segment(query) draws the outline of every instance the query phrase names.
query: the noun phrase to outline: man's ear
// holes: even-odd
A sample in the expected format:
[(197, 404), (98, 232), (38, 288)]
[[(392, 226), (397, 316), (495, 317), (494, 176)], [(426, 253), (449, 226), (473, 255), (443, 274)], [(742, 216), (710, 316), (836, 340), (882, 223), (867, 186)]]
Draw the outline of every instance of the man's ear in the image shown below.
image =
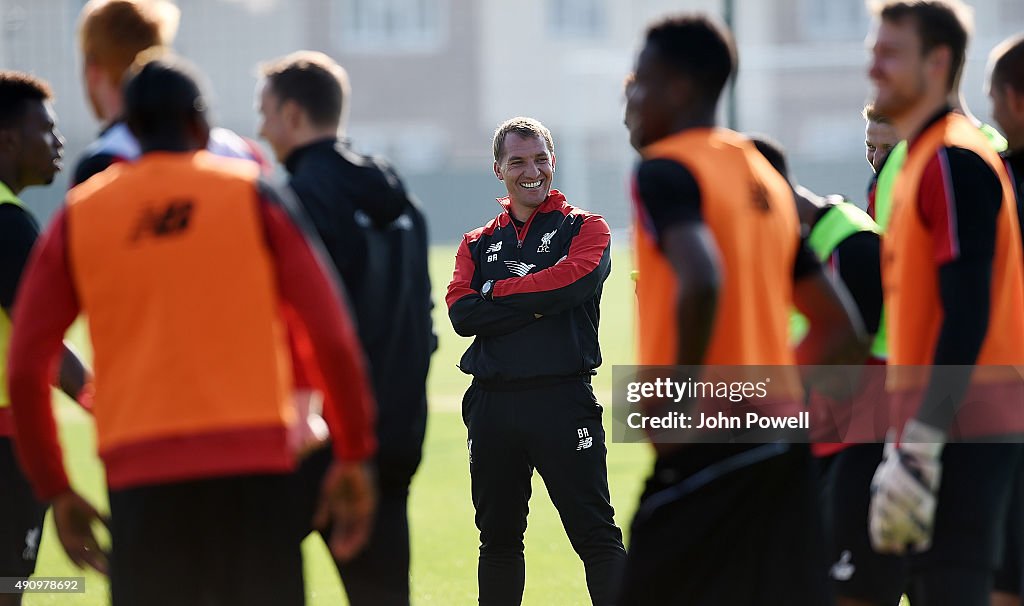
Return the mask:
[(87, 89), (95, 99), (106, 99), (113, 93), (120, 94), (119, 86), (115, 85), (112, 80), (109, 71), (97, 64), (93, 63), (86, 63), (84, 69), (84, 76), (86, 83)]
[(20, 143), (20, 129), (14, 126), (8, 127), (0, 127), (0, 149), (14, 151), (16, 151)]
[(504, 179), (499, 165), (497, 161), (495, 161), (493, 165), (493, 169), (495, 176), (499, 179), (497, 180), (503, 181)]
[(937, 46), (930, 51), (925, 58), (926, 69), (930, 72), (933, 77), (942, 78), (943, 87), (946, 87), (952, 63), (952, 50), (947, 46)]
[(554, 170), (556, 163), (556, 156), (552, 151), (551, 156), (551, 165), (552, 171)]
[(87, 88), (93, 90), (98, 85), (104, 74), (103, 70), (97, 65), (91, 62), (85, 62), (83, 69), (83, 75)]
[(280, 106), (280, 110), (283, 122), (290, 131), (294, 131), (303, 127), (307, 120), (305, 113), (299, 105), (292, 99), (282, 100)]
[(1024, 118), (1024, 90), (1019, 91), (1010, 84), (1008, 83), (1003, 83), (1002, 85), (1006, 101), (1008, 107), (1014, 115)]
[(669, 78), (663, 84), (664, 94), (670, 106), (680, 108), (692, 108), (695, 102), (700, 102), (699, 98), (695, 98), (695, 88), (691, 80), (684, 77), (674, 76)]

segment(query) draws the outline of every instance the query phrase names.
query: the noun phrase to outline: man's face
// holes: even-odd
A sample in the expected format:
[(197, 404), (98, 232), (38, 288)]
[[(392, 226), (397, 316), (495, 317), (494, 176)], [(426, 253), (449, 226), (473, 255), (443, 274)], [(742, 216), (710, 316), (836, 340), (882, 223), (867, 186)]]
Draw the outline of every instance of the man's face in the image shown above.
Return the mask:
[(898, 21), (884, 20), (880, 22), (872, 40), (869, 35), (869, 43), (872, 56), (868, 75), (876, 89), (873, 103), (877, 112), (897, 121), (921, 101), (927, 90), (925, 58), (922, 54), (920, 37), (911, 18)]
[(891, 124), (873, 121), (868, 121), (866, 125), (865, 137), (866, 159), (876, 173), (880, 170), (892, 148), (899, 142), (900, 138)]
[(494, 174), (504, 183), (514, 210), (525, 211), (531, 210), (541, 205), (546, 199), (551, 188), (555, 159), (542, 136), (524, 137), (510, 131), (506, 136), (502, 145), (499, 161), (494, 163)]
[(1006, 135), (1010, 150), (1016, 150), (1024, 148), (1024, 93), (1018, 93), (1007, 83), (995, 81), (989, 87), (988, 93), (992, 104), (992, 119)]
[(102, 120), (102, 106), (99, 99), (100, 95), (99, 89), (103, 86), (103, 81), (105, 78), (105, 73), (99, 67), (91, 63), (87, 62), (83, 64), (81, 73), (86, 94), (88, 98), (89, 104), (94, 116)]
[(50, 101), (33, 101), (27, 103), (18, 136), (17, 164), (18, 178), (23, 188), (24, 186), (51, 184), (56, 174), (62, 167), (62, 157), (64, 140), (56, 126), (56, 115)]
[(290, 142), (290, 131), (287, 126), (283, 110), (284, 103), (274, 92), (268, 81), (263, 79), (257, 87), (257, 112), (259, 116), (258, 135), (266, 140), (270, 145), (277, 160), (283, 162), (291, 150), (292, 146)]
[(638, 150), (670, 134), (673, 115), (668, 83), (673, 76), (669, 73), (658, 59), (656, 52), (651, 46), (645, 46), (638, 58), (635, 73), (627, 80), (626, 91), (627, 99), (624, 122), (629, 132), (631, 145)]

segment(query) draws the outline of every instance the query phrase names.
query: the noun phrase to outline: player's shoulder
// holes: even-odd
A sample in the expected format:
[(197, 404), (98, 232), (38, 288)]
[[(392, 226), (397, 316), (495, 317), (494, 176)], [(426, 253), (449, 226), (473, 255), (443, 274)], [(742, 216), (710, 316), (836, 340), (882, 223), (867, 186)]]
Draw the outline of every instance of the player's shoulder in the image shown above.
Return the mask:
[(580, 223), (592, 229), (610, 229), (606, 220), (601, 214), (582, 208), (567, 204), (559, 209), (565, 218), (570, 223)]
[(349, 141), (341, 140), (335, 147), (340, 158), (347, 163), (359, 174), (360, 178), (367, 181), (369, 185), (376, 185), (383, 188), (404, 191), (404, 186), (393, 163), (383, 156), (376, 154), (363, 153), (354, 149)]
[(87, 146), (83, 153), (83, 158), (94, 155), (108, 155), (127, 160), (138, 158), (141, 154), (141, 149), (137, 140), (124, 122), (116, 122), (104, 130), (97, 139)]
[(6, 201), (0, 201), (0, 231), (10, 233), (10, 231), (19, 231), (26, 228), (35, 227), (38, 232), (38, 227), (34, 217), (29, 210), (20, 204)]
[(250, 159), (232, 156), (225, 156), (209, 150), (201, 150), (195, 153), (193, 165), (196, 169), (216, 174), (223, 174), (227, 176), (234, 176), (250, 180), (254, 180), (260, 177), (260, 166)]
[(1001, 161), (995, 164), (989, 162), (985, 157), (986, 153), (973, 148), (956, 145), (944, 145), (938, 147), (928, 158), (923, 170), (922, 177), (925, 181), (932, 180), (942, 185), (943, 189), (960, 184), (969, 183), (991, 185), (999, 181), (1001, 171), (1005, 171), (1005, 167)]
[(696, 181), (693, 171), (682, 159), (659, 157), (641, 159), (637, 164), (634, 173), (638, 185), (665, 184), (680, 186), (696, 185)]
[(596, 221), (603, 221), (603, 216), (578, 206), (568, 200), (566, 195), (558, 189), (551, 189), (547, 199), (540, 208), (539, 211), (545, 213), (558, 213), (565, 217), (589, 219)]
[(986, 160), (978, 150), (958, 145), (948, 145), (937, 149), (931, 160), (949, 163), (949, 167), (968, 170), (991, 170), (991, 168)]
[(72, 186), (82, 184), (111, 166), (120, 163), (137, 159), (142, 154), (139, 144), (126, 125), (122, 122), (116, 122), (103, 131), (99, 137), (86, 147), (75, 166), (72, 176)]
[(72, 206), (82, 203), (97, 196), (113, 187), (117, 186), (123, 173), (131, 164), (123, 162), (116, 162), (73, 186), (69, 191), (66, 197), (66, 205)]
[(701, 187), (690, 167), (676, 159), (656, 157), (642, 160), (634, 170), (633, 197), (635, 202), (649, 211), (653, 208), (674, 207), (681, 203), (700, 206), (701, 200)]
[(257, 163), (262, 168), (269, 168), (269, 164), (257, 144), (253, 141), (226, 128), (215, 127), (210, 130), (210, 135), (207, 147), (208, 151), (220, 157), (247, 160)]

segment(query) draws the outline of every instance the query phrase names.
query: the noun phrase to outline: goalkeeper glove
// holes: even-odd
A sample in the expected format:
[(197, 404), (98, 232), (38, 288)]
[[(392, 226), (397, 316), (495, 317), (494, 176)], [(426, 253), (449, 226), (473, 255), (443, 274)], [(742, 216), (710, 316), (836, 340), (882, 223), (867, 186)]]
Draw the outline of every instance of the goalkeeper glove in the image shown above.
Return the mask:
[(904, 554), (910, 544), (918, 553), (930, 547), (941, 474), (940, 456), (945, 442), (944, 432), (912, 419), (906, 424), (899, 446), (894, 443), (895, 433), (892, 429), (887, 436), (883, 459), (876, 471), (871, 484), (871, 501), (869, 509), (869, 533), (873, 548), (880, 553)]

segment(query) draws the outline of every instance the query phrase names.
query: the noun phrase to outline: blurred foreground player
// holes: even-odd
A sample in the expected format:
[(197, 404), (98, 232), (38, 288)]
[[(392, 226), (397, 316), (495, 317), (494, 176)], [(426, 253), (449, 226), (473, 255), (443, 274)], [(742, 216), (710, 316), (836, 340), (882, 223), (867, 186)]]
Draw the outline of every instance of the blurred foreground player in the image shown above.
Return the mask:
[[(323, 242), (344, 284), (355, 313), (360, 339), (366, 352), (378, 408), (376, 469), (380, 501), (369, 545), (355, 559), (337, 564), (349, 601), (355, 606), (409, 605), (409, 531), (407, 507), (410, 483), (421, 459), (427, 416), (426, 377), (436, 340), (432, 327), (426, 220), (392, 167), (383, 160), (358, 154), (340, 135), (350, 101), (347, 73), (323, 53), (303, 51), (272, 61), (264, 66), (257, 99), (261, 120), (260, 132), (291, 176), (289, 182)], [(303, 461), (297, 474), (301, 498), (310, 509), (332, 456), (326, 446)], [(300, 520), (302, 537), (309, 532), (309, 516), (303, 512)]]
[(987, 444), (945, 442), (998, 439), (1023, 432), (1019, 408), (1024, 392), (1013, 366), (1024, 364), (1024, 281), (1019, 228), (1011, 185), (992, 143), (970, 119), (955, 111), (949, 102), (963, 67), (970, 27), (968, 7), (954, 0), (922, 2), (886, 2), (877, 7), (876, 27), (869, 38), (872, 55), (869, 76), (875, 87), (875, 109), (889, 118), (907, 145), (907, 155), (892, 190), (892, 206), (882, 256), (889, 359), (887, 386), (895, 420), (871, 485), (869, 532), (874, 549), (884, 554), (908, 554), (901, 565), (877, 569), (863, 587), (869, 590), (860, 603), (893, 604), (908, 585), (914, 605), (982, 606), (989, 603), (1012, 480), (1022, 451), (1019, 443)]
[(1024, 204), (1024, 36), (1018, 36), (1005, 41), (993, 50), (988, 88), (989, 95), (992, 102), (992, 113), (993, 119), (1005, 135), (1008, 143), (1007, 150), (1003, 155), (1006, 167), (1017, 194), (1018, 219), (1024, 215), (1021, 211)]
[[(7, 353), (10, 338), (12, 310), (18, 284), (39, 231), (35, 220), (17, 196), (26, 187), (51, 183), (61, 166), (63, 140), (56, 126), (56, 117), (51, 104), (51, 91), (46, 83), (28, 74), (12, 71), (0, 71), (0, 210), (0, 493), (5, 495), (0, 501), (0, 577), (26, 577), (33, 573), (39, 548), (46, 505), (36, 499), (15, 458), (12, 438), (14, 427), (6, 381)], [(80, 399), (89, 374), (76, 355), (65, 346), (58, 382), (69, 398)], [(21, 599), (20, 594), (0, 594), (0, 606), (18, 605)]]
[(366, 540), (375, 503), (366, 461), (374, 453), (373, 411), (355, 331), (348, 320), (338, 287), (304, 234), (301, 216), (287, 196), (262, 183), (254, 163), (216, 157), (202, 150), (209, 137), (202, 96), (191, 71), (172, 61), (146, 63), (125, 85), (126, 121), (145, 152), (138, 162), (116, 166), (71, 191), (36, 250), (18, 298), (9, 366), (18, 453), (38, 497), (53, 502), (58, 534), (72, 561), (105, 571), (108, 563), (90, 528), (100, 515), (68, 485), (45, 379), (65, 329), (81, 310), (89, 317), (96, 364), (95, 410), (98, 444), (110, 491), (112, 552), (110, 569), (113, 604), (302, 604), (302, 557), (289, 520), (294, 454), (287, 431), (297, 421), (290, 399), (291, 375), (280, 306), (288, 308), (305, 324), (334, 409), (329, 412), (336, 460), (326, 477), (318, 516), (322, 525), (333, 515), (332, 552), (342, 559), (352, 557)]
[[(1008, 143), (1007, 150), (1002, 154), (1008, 175), (1015, 188), (1018, 222), (1024, 217), (1024, 37), (1018, 35), (1003, 42), (994, 49), (990, 56), (988, 91), (991, 102), (993, 120), (1005, 135)], [(1024, 461), (1017, 471), (1017, 482), (1009, 509), (1006, 527), (1006, 543), (1003, 553), (1003, 561), (995, 576), (992, 606), (1019, 606), (1024, 572)]]
[[(895, 180), (906, 160), (908, 148), (906, 140), (901, 138), (890, 151), (881, 167), (875, 169), (877, 173), (869, 201), (868, 211), (884, 233), (888, 226), (892, 209), (892, 197)], [(978, 128), (997, 152), (1003, 152), (1006, 148), (1006, 141), (995, 128), (978, 120), (968, 107), (961, 87), (962, 65), (955, 74), (949, 88), (947, 99), (948, 104), (954, 112), (962, 115)], [(875, 113), (882, 115), (875, 106)], [(972, 10), (963, 5), (966, 12)], [(874, 103), (869, 103), (869, 107), (874, 107)]]
[[(736, 52), (729, 34), (706, 17), (694, 15), (669, 18), (650, 27), (636, 65), (635, 79), (627, 84), (626, 122), (632, 144), (643, 156), (635, 174), (635, 231), (638, 272), (639, 363), (645, 365), (781, 365), (778, 375), (797, 399), (794, 364), (842, 362), (862, 351), (852, 312), (801, 239), (792, 190), (744, 136), (715, 126), (716, 105), (723, 87), (736, 68)], [(774, 442), (766, 444), (654, 444), (659, 454), (634, 518), (625, 579), (618, 604), (758, 605), (819, 605), (829, 602), (810, 454), (807, 444)], [(795, 356), (788, 343), (789, 312), (794, 304), (809, 320), (811, 329)]]
[[(87, 147), (77, 162), (72, 175), (72, 185), (77, 185), (114, 163), (136, 159), (142, 153), (139, 144), (123, 120), (124, 101), (122, 85), (126, 70), (138, 60), (140, 53), (148, 51), (151, 58), (170, 50), (176, 34), (180, 18), (180, 9), (167, 0), (89, 0), (81, 10), (78, 26), (78, 39), (82, 62), (82, 76), (91, 109), (102, 125), (100, 136)], [(218, 155), (256, 161), (269, 170), (257, 145), (229, 130), (215, 127), (210, 130), (208, 150)]]
[[(850, 291), (872, 340), (871, 352), (865, 363), (876, 367), (861, 374), (858, 390), (852, 398), (835, 401), (818, 392), (810, 393), (812, 451), (817, 458), (822, 472), (819, 495), (826, 540), (826, 555), (837, 606), (856, 606), (872, 591), (864, 587), (876, 577), (875, 570), (898, 568), (902, 563), (897, 556), (874, 553), (866, 526), (871, 493), (867, 488), (882, 456), (882, 440), (889, 425), (890, 415), (884, 394), (885, 382), (886, 342), (878, 333), (882, 315), (882, 289), (880, 267), (880, 243), (877, 226), (866, 213), (848, 202), (821, 198), (797, 185), (796, 194), (798, 212), (808, 232), (808, 242), (818, 256)], [(885, 153), (884, 134), (874, 139), (869, 127), (868, 141), (876, 141), (875, 150), (868, 149), (868, 161)], [(755, 139), (755, 143), (777, 169), (780, 165), (781, 153)]]

